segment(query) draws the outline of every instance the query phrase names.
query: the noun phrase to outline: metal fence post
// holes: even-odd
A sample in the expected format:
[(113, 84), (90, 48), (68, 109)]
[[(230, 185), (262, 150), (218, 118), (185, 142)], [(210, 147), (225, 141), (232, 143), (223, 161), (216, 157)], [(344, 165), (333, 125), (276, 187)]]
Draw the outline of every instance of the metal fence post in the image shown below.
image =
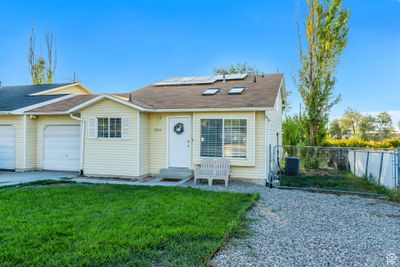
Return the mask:
[(369, 156), (370, 152), (368, 150), (367, 155), (366, 164), (365, 177), (366, 178), (368, 178), (368, 170), (369, 160)]
[(378, 180), (378, 183), (380, 186), (381, 182), (381, 177), (382, 173), (383, 161), (384, 154), (385, 153), (381, 152), (380, 165)]
[(398, 148), (397, 153), (397, 185), (394, 186), (399, 186), (400, 184), (400, 148)]

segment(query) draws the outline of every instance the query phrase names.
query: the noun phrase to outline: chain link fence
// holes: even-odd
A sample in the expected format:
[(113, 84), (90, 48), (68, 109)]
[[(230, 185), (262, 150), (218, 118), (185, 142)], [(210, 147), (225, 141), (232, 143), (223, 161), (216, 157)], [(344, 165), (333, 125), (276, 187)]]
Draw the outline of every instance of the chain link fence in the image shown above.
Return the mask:
[(271, 164), (270, 183), (288, 187), (315, 188), (338, 190), (360, 192), (384, 193), (386, 189), (391, 189), (399, 187), (400, 183), (400, 150), (396, 151), (371, 150), (356, 148), (330, 147), (292, 146), (275, 146), (271, 160)]

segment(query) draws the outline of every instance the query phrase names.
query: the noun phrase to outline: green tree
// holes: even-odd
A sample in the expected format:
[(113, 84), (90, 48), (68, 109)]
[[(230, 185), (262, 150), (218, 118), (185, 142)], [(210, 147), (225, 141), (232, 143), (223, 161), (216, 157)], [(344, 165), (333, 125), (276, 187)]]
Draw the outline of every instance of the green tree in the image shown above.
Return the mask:
[(301, 139), (301, 135), (299, 129), (299, 125), (297, 120), (289, 116), (287, 116), (284, 121), (282, 125), (283, 135), (283, 139), (282, 141), (284, 145), (291, 145), (295, 146), (299, 144)]
[(214, 74), (221, 74), (219, 75), (226, 74), (256, 74), (259, 72), (255, 66), (251, 66), (246, 63), (236, 63), (238, 64), (234, 64), (223, 67), (218, 67), (213, 69)]
[(35, 30), (36, 29), (32, 28), (30, 39), (30, 43), (28, 56), (28, 60), (30, 71), (31, 79), (33, 84), (49, 84), (53, 83), (53, 79), (57, 64), (57, 60), (53, 34), (47, 32), (45, 36), (46, 42), (47, 56), (47, 60), (41, 55), (37, 55), (36, 47), (36, 39)]
[(340, 120), (340, 124), (344, 131), (343, 133), (347, 135), (352, 135), (350, 136), (355, 137), (359, 132), (359, 126), (362, 119), (362, 115), (357, 111), (350, 108), (348, 108), (344, 113), (343, 117)]
[(333, 92), (336, 81), (335, 77), (336, 67), (339, 61), (339, 57), (347, 44), (348, 26), (350, 11), (342, 8), (342, 0), (307, 0), (308, 13), (305, 25), (305, 35), (307, 42), (307, 48), (303, 50), (301, 42), (301, 34), (299, 28), (299, 45), (301, 66), (298, 73), (297, 85), (305, 107), (305, 113), (308, 144), (313, 146), (322, 144), (327, 134), (327, 125), (330, 111), (332, 107), (340, 101), (340, 96), (334, 97)]
[(362, 140), (369, 141), (373, 139), (373, 133), (376, 131), (375, 124), (376, 121), (374, 117), (370, 115), (364, 115), (366, 116), (362, 116), (362, 117), (359, 124), (359, 131), (358, 135)]
[(342, 139), (342, 127), (341, 129), (339, 121), (340, 120), (336, 119), (332, 121), (329, 128), (329, 135), (334, 139)]
[(390, 138), (391, 137), (392, 127), (392, 119), (390, 115), (386, 112), (381, 112), (376, 116), (377, 132), (377, 140), (380, 141), (386, 138)]

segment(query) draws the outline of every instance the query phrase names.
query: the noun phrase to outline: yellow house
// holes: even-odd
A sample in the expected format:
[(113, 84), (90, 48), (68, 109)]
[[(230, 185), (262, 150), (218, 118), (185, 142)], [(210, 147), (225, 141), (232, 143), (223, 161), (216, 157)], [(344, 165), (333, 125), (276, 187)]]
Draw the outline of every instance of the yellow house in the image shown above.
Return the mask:
[(16, 87), (3, 87), (0, 91), (0, 96), (8, 96), (10, 100), (16, 91), (22, 104), (0, 102), (0, 169), (13, 169), (17, 171), (48, 170), (78, 171), (83, 175), (91, 177), (138, 178), (157, 175), (162, 169), (175, 168), (194, 171), (204, 158), (227, 158), (231, 163), (231, 179), (241, 179), (264, 185), (274, 167), (270, 159), (276, 145), (281, 143), (282, 131), (282, 101), (285, 97), (285, 84), (283, 74), (258, 75), (240, 75), (184, 77), (168, 79), (128, 94), (108, 94), (94, 95), (80, 83)]
[(264, 185), (274, 167), (270, 159), (276, 145), (281, 143), (282, 125), (282, 102), (286, 94), (283, 74), (257, 75), (244, 75), (220, 75), (197, 77), (184, 77), (168, 79), (127, 94), (109, 94), (95, 95), (82, 92), (65, 91), (70, 97), (24, 111), (26, 133), (29, 133), (25, 139), (16, 138), (16, 143), (25, 142), (25, 145), (17, 145), (27, 162), (15, 166), (25, 166), (21, 170), (34, 169), (80, 171), (83, 175), (95, 177), (136, 178), (156, 175), (164, 168), (196, 169), (203, 158), (228, 158), (231, 163), (231, 179), (242, 179)]

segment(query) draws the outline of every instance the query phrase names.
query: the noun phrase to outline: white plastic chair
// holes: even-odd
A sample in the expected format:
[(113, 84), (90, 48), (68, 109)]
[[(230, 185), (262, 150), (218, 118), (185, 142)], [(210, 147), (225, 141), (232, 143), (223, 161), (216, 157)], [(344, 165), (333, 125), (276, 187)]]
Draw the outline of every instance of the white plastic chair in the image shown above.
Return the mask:
[[(230, 161), (224, 158), (220, 158), (222, 159), (218, 159), (214, 164), (214, 173), (212, 179), (213, 180), (224, 180), (225, 182), (225, 186), (229, 185), (228, 184), (229, 177), (230, 173)], [(212, 180), (210, 185), (211, 185), (212, 184)]]
[(196, 181), (200, 179), (204, 179), (208, 180), (208, 184), (210, 185), (212, 184), (212, 180), (214, 173), (214, 160), (212, 159), (206, 158), (201, 161), (201, 165), (199, 169), (195, 171), (194, 184), (195, 185), (196, 185)]

